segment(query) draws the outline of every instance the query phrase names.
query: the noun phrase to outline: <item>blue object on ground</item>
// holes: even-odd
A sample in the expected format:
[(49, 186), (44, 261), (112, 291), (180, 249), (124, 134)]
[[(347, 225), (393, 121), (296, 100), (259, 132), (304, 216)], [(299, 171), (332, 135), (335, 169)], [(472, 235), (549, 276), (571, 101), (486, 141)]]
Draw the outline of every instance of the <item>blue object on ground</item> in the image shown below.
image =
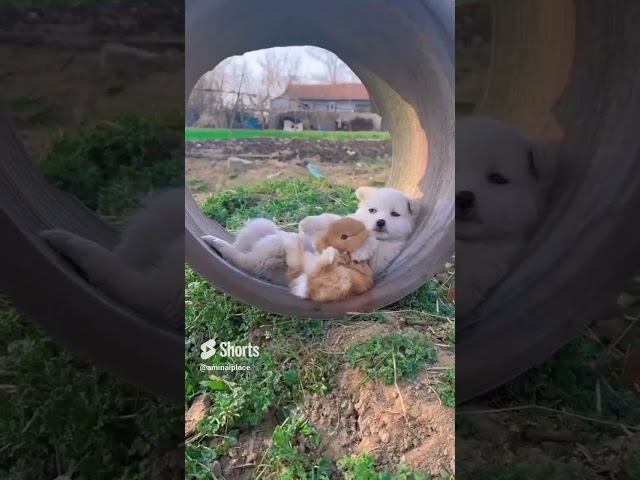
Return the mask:
[(243, 122), (243, 128), (246, 129), (262, 129), (263, 125), (261, 121), (254, 117), (249, 119), (248, 119)]
[(306, 166), (309, 171), (311, 172), (312, 176), (316, 177), (325, 178), (315, 165), (308, 163)]

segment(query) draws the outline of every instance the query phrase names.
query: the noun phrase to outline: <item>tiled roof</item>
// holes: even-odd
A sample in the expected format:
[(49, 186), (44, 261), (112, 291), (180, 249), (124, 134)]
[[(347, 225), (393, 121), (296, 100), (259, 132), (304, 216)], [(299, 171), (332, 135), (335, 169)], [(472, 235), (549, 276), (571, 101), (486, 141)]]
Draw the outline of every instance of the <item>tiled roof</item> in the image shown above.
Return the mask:
[(290, 83), (283, 95), (293, 99), (302, 100), (313, 100), (336, 101), (346, 100), (367, 101), (371, 99), (364, 85), (360, 83), (328, 84), (300, 84)]

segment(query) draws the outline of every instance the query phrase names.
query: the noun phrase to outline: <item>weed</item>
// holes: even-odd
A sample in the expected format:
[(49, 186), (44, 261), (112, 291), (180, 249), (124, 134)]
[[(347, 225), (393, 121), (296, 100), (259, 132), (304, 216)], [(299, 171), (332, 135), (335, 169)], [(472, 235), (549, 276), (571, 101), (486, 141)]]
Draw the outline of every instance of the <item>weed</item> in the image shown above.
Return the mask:
[(352, 345), (347, 351), (346, 358), (351, 367), (359, 366), (363, 368), (370, 379), (380, 379), (385, 385), (392, 385), (394, 381), (403, 377), (414, 377), (423, 367), (436, 361), (436, 352), (425, 335), (409, 333), (379, 335), (371, 338), (359, 344)]
[(355, 211), (357, 202), (352, 188), (333, 185), (323, 179), (313, 179), (309, 181), (275, 180), (247, 187), (240, 187), (220, 193), (207, 199), (202, 206), (202, 211), (229, 230), (238, 230), (247, 219), (261, 217), (271, 219), (285, 229), (291, 230), (297, 227), (297, 223), (307, 216), (330, 212), (343, 215)]
[(199, 193), (206, 192), (208, 191), (209, 187), (206, 183), (199, 179), (195, 178), (190, 178), (188, 181), (189, 187), (194, 191)]
[(448, 407), (455, 407), (455, 369), (449, 368), (443, 376), (436, 378), (434, 382), (436, 390), (443, 404)]
[(8, 103), (9, 107), (17, 118), (17, 120), (30, 127), (35, 127), (45, 125), (50, 121), (53, 110), (51, 105), (47, 103), (43, 98), (24, 95), (16, 95), (9, 98)]
[(544, 463), (536, 462), (516, 463), (499, 461), (490, 465), (471, 467), (462, 463), (459, 468), (458, 474), (459, 478), (472, 478), (475, 480), (564, 480), (574, 478), (581, 478), (580, 472), (576, 467), (570, 466), (557, 462), (548, 462)]
[(153, 398), (153, 395), (126, 384), (96, 368), (61, 347), (17, 311), (6, 299), (0, 298), (0, 379), (3, 391), (0, 397), (0, 443), (2, 450), (0, 457), (0, 478), (54, 478), (58, 474), (74, 469), (79, 474), (98, 479), (129, 478), (148, 478), (151, 467), (149, 453), (152, 449), (167, 447), (166, 442), (180, 442), (172, 432), (180, 431), (183, 422), (181, 412), (172, 405)]
[(162, 119), (147, 119), (134, 116), (122, 116), (115, 120), (85, 127), (55, 140), (47, 151), (37, 162), (41, 173), (55, 186), (74, 195), (89, 208), (103, 215), (118, 215), (138, 205), (140, 200), (150, 191), (170, 185), (180, 185), (184, 177), (183, 144), (178, 130), (162, 123)]
[(378, 472), (375, 467), (375, 461), (371, 454), (365, 452), (358, 455), (348, 456), (338, 460), (338, 466), (342, 471), (347, 480), (428, 480), (431, 478), (423, 473), (414, 470), (402, 464), (398, 466), (395, 475), (387, 471), (383, 472)]
[(412, 295), (406, 297), (390, 307), (392, 309), (405, 310), (413, 310), (419, 312), (428, 312), (435, 321), (441, 320), (452, 319), (455, 317), (455, 309), (451, 303), (446, 299), (446, 292), (437, 281), (431, 280), (422, 286)]
[(321, 440), (318, 434), (307, 422), (304, 418), (289, 417), (274, 430), (270, 447), (265, 453), (261, 466), (257, 473), (256, 480), (262, 479), (293, 480), (303, 479), (326, 480), (331, 479), (331, 467), (329, 461), (317, 453)]

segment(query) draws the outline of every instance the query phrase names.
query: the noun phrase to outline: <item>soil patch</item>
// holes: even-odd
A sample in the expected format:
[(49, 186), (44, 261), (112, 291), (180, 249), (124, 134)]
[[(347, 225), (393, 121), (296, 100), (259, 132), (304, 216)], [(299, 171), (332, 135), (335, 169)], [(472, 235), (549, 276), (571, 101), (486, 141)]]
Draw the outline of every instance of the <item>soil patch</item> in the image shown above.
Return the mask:
[[(326, 395), (308, 395), (299, 408), (322, 438), (321, 454), (333, 462), (347, 455), (369, 452), (375, 457), (378, 466), (391, 470), (401, 463), (436, 477), (455, 474), (455, 440), (454, 409), (443, 406), (431, 383), (434, 377), (454, 364), (453, 353), (439, 348), (437, 364), (413, 381), (402, 381), (390, 386), (367, 380), (362, 372), (343, 366), (335, 377), (333, 391)], [(222, 461), (222, 472), (227, 480), (248, 480), (256, 465), (270, 444), (270, 438), (277, 423), (273, 420), (264, 422), (256, 428), (241, 434), (237, 445)], [(352, 345), (362, 342), (374, 336), (396, 332), (397, 328), (389, 325), (363, 321), (337, 326), (328, 331), (323, 349), (329, 354), (342, 354)]]
[(311, 173), (305, 166), (305, 161), (311, 163), (330, 181), (340, 185), (361, 186), (382, 186), (387, 182), (391, 167), (391, 141), (307, 139), (255, 138), (251, 139), (217, 140), (213, 141), (188, 141), (185, 146), (185, 178), (198, 202), (202, 202), (207, 196), (220, 190), (264, 182), (270, 179), (287, 180), (311, 178)]

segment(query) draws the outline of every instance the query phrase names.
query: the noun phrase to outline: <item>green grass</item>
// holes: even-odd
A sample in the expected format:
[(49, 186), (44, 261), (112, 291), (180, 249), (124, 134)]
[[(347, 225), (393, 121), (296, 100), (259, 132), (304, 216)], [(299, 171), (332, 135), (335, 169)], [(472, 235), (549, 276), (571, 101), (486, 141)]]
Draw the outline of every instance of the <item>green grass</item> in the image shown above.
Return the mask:
[[(77, 478), (104, 480), (123, 478), (133, 480), (149, 478), (151, 471), (169, 451), (175, 453), (182, 436), (183, 409), (157, 399), (153, 395), (119, 380), (62, 347), (26, 318), (6, 298), (0, 298), (0, 478), (50, 479), (62, 474)], [(56, 139), (37, 162), (43, 174), (57, 186), (76, 196), (96, 212), (118, 216), (137, 203), (148, 190), (183, 180), (182, 118), (166, 118), (123, 117), (84, 128)], [(34, 106), (28, 101), (14, 98), (13, 107), (25, 110)]]
[(300, 180), (290, 181), (270, 181), (249, 187), (240, 187), (222, 192), (207, 199), (201, 208), (204, 213), (231, 231), (239, 230), (247, 219), (260, 217), (269, 218), (286, 229), (295, 229), (299, 221), (308, 216), (328, 212), (343, 215), (355, 211), (357, 204), (353, 189), (345, 186), (336, 186), (323, 179), (311, 179), (307, 181)]
[[(425, 474), (414, 470), (404, 465), (400, 464), (393, 475), (390, 471), (380, 471), (376, 469), (374, 459), (371, 454), (365, 452), (358, 455), (354, 455), (342, 458), (338, 461), (338, 465), (347, 480), (429, 480), (432, 478)], [(454, 477), (448, 477), (452, 480)]]
[(317, 432), (310, 426), (304, 418), (288, 417), (284, 422), (277, 426), (273, 434), (271, 444), (265, 453), (264, 458), (256, 474), (256, 478), (271, 478), (281, 480), (294, 480), (308, 478), (316, 480), (331, 480), (331, 469), (330, 462), (317, 453), (321, 443), (321, 439)]
[(34, 97), (23, 95), (16, 95), (8, 97), (8, 106), (17, 122), (32, 127), (44, 126), (50, 122), (53, 111), (53, 107), (46, 102), (46, 100), (40, 97)]
[(455, 407), (455, 369), (450, 368), (439, 378), (435, 379), (434, 384), (442, 403), (446, 406), (451, 408)]
[[(186, 273), (186, 321), (187, 351), (185, 369), (185, 409), (196, 396), (204, 393), (212, 399), (212, 406), (205, 419), (199, 426), (196, 440), (189, 442), (186, 447), (187, 479), (208, 478), (211, 462), (222, 459), (242, 435), (269, 418), (275, 417), (280, 425), (273, 434), (273, 443), (262, 462), (261, 478), (323, 478), (327, 465), (313, 445), (315, 437), (296, 412), (306, 394), (326, 394), (332, 390), (334, 375), (346, 361), (345, 355), (328, 352), (325, 343), (327, 333), (339, 323), (361, 320), (384, 322), (385, 315), (375, 312), (347, 319), (336, 319), (332, 321), (304, 320), (270, 314), (254, 308), (224, 294), (187, 268)], [(333, 185), (319, 178), (307, 181), (274, 181), (220, 192), (208, 198), (201, 207), (204, 213), (231, 231), (237, 231), (248, 218), (265, 217), (274, 220), (282, 229), (295, 230), (298, 222), (307, 216), (327, 212), (342, 214), (353, 212), (357, 205), (352, 188)], [(364, 359), (390, 344), (394, 350), (379, 367), (382, 378), (394, 373), (393, 359), (398, 380), (414, 375), (435, 359), (435, 352), (426, 335), (376, 337), (380, 344), (358, 350)], [(436, 329), (449, 325), (444, 318), (455, 313), (452, 306), (446, 303), (444, 293), (435, 287), (435, 282), (429, 282), (414, 293), (386, 309), (409, 319), (430, 320)], [(200, 370), (199, 344), (211, 338), (240, 345), (260, 345), (260, 357), (228, 360), (217, 354), (205, 362), (210, 365), (238, 364), (250, 366), (250, 370), (215, 372)], [(301, 429), (305, 430), (308, 444), (302, 457), (294, 451), (294, 438)], [(408, 478), (412, 477), (354, 477), (353, 478)]]
[(518, 463), (508, 462), (501, 460), (497, 460), (495, 464), (479, 469), (473, 469), (461, 462), (457, 472), (459, 478), (467, 478), (475, 480), (564, 480), (582, 478), (579, 468), (564, 464), (557, 464), (553, 463), (547, 464), (533, 461)]
[(346, 352), (346, 360), (352, 368), (359, 367), (363, 369), (369, 379), (378, 379), (387, 385), (392, 385), (395, 381), (408, 377), (414, 379), (417, 373), (436, 361), (436, 352), (427, 337), (422, 334), (403, 334), (380, 335), (373, 337), (359, 344), (352, 345)]
[(314, 131), (290, 132), (279, 130), (261, 130), (239, 129), (235, 130), (223, 129), (185, 128), (185, 140), (189, 141), (206, 140), (222, 140), (252, 138), (290, 138), (313, 139), (350, 140), (389, 140), (390, 136), (388, 132), (348, 132), (334, 131), (330, 132)]
[(178, 122), (171, 117), (150, 119), (126, 115), (111, 121), (90, 125), (54, 140), (46, 153), (36, 160), (41, 173), (55, 186), (73, 194), (89, 208), (103, 215), (119, 215), (138, 205), (140, 199), (149, 192), (168, 185), (180, 185), (184, 179), (183, 141), (176, 126)]

